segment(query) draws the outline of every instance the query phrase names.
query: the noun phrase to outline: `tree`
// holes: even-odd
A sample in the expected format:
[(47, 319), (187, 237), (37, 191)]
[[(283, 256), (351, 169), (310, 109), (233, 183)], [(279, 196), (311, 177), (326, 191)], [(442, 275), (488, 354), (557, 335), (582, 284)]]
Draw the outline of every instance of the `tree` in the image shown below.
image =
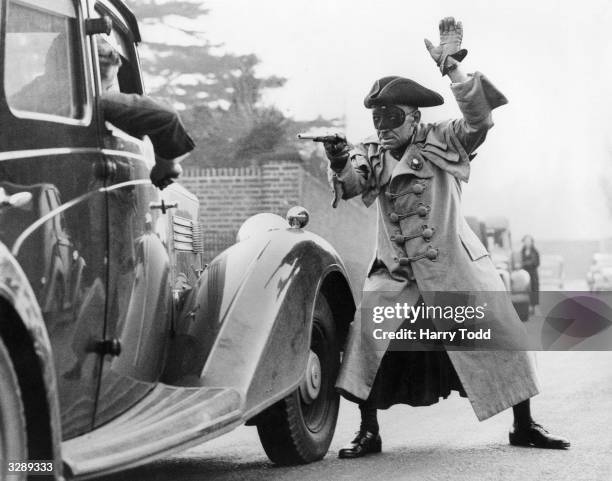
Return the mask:
[(205, 31), (189, 26), (201, 22), (208, 12), (204, 3), (185, 0), (127, 0), (141, 23), (147, 27), (163, 27), (176, 37), (165, 36), (163, 41), (146, 38), (141, 48), (141, 61), (149, 93), (167, 98), (182, 111), (183, 118), (198, 146), (187, 162), (205, 166), (244, 165), (250, 157), (275, 148), (286, 142), (286, 125), (289, 121), (277, 109), (265, 108), (260, 105), (261, 95), (265, 89), (281, 87), (286, 80), (277, 76), (259, 77), (254, 71), (260, 60), (254, 55), (217, 54), (212, 51), (218, 49), (219, 45), (213, 45), (206, 38)]

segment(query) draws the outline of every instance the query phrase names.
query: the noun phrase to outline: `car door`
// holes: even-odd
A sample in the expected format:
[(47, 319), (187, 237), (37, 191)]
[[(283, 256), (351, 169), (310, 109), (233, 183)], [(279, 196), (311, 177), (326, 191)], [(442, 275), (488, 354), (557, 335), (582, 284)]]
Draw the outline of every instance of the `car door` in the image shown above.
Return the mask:
[(3, 3), (3, 39), (1, 52), (2, 78), (0, 84), (0, 187), (10, 194), (25, 192), (30, 200), (19, 207), (3, 206), (0, 212), (0, 238), (12, 251), (27, 275), (41, 307), (53, 349), (64, 440), (92, 429), (100, 369), (100, 356), (97, 351), (104, 334), (107, 274), (107, 210), (105, 188), (105, 171), (99, 147), (97, 119), (92, 115), (93, 95), (93, 79), (90, 43), (85, 33), (84, 17), (88, 7), (84, 0), (8, 0)]
[[(149, 174), (155, 160), (150, 141), (132, 137), (106, 122), (102, 135), (104, 144), (103, 156), (114, 172), (108, 194), (109, 257), (107, 311), (105, 335), (108, 342), (120, 347), (120, 352), (104, 357), (100, 390), (95, 425), (103, 424), (134, 404), (155, 386), (162, 370), (170, 327), (171, 313), (170, 265), (168, 253), (164, 241), (167, 237), (168, 212), (162, 204), (159, 191), (150, 183)], [(99, 2), (96, 6), (96, 14), (108, 16), (113, 21), (113, 33), (105, 38), (121, 54), (122, 64), (118, 74), (118, 85), (121, 92), (142, 94), (142, 87), (135, 44), (135, 37), (124, 16), (110, 2)]]

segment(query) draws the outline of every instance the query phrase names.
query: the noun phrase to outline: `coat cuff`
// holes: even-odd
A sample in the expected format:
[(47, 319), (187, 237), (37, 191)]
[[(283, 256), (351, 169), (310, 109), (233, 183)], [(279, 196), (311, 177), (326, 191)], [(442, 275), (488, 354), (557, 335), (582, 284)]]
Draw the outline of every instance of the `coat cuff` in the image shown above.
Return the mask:
[(332, 207), (336, 208), (339, 202), (344, 196), (344, 192), (343, 179), (349, 175), (349, 169), (352, 169), (350, 160), (347, 160), (343, 168), (339, 170), (334, 169), (329, 165), (327, 170), (328, 176), (328, 181), (332, 191)]
[(469, 74), (469, 79), (464, 82), (451, 84), (451, 89), (454, 95), (465, 120), (470, 125), (477, 126), (483, 123), (488, 123), (490, 114), (492, 110), (509, 102), (505, 97), (480, 71), (473, 74)]

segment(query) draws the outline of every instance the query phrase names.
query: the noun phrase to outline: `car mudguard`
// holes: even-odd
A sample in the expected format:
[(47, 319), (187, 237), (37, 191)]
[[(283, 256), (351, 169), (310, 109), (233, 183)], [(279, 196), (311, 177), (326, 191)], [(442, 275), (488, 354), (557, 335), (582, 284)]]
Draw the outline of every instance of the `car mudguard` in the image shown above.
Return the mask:
[(344, 265), (336, 252), (328, 242), (315, 234), (299, 229), (288, 228), (274, 230), (251, 237), (230, 247), (215, 258), (202, 275), (197, 286), (185, 296), (176, 318), (174, 342), (171, 346), (164, 382), (182, 385), (232, 387), (245, 397), (245, 418), (251, 417), (295, 389), (303, 376), (309, 352), (312, 319), (316, 296), (321, 292), (327, 297), (342, 335), (352, 320), (355, 307)]
[[(62, 479), (61, 466), (61, 427), (57, 391), (57, 383), (51, 346), (44, 320), (33, 290), (25, 274), (16, 260), (4, 244), (0, 242), (0, 298), (2, 314), (0, 318), (0, 334), (6, 342), (12, 357), (20, 356), (17, 372), (21, 384), (27, 380), (30, 387), (36, 390), (22, 389), (22, 396), (37, 396), (43, 393), (46, 404), (46, 412), (28, 413), (28, 398), (24, 400), (27, 421), (31, 421), (30, 415), (34, 414), (36, 423), (44, 422), (46, 426), (39, 426), (35, 429), (28, 428), (28, 434), (43, 434), (50, 439), (35, 439), (39, 445), (38, 454), (42, 453), (55, 461), (55, 479)], [(27, 350), (22, 343), (17, 345), (10, 341), (16, 340), (27, 343)], [(32, 385), (38, 379), (42, 380), (42, 385)], [(22, 332), (27, 339), (19, 338)], [(31, 355), (31, 359), (22, 357)]]

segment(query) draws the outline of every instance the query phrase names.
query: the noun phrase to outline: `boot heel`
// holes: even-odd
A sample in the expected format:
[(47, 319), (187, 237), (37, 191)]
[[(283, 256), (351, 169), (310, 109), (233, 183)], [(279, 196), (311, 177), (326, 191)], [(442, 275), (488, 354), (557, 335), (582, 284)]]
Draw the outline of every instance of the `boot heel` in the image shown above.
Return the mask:
[(382, 440), (380, 439), (378, 439), (374, 445), (372, 452), (375, 453), (380, 453), (382, 450)]
[(522, 435), (522, 433), (513, 432), (509, 432), (509, 442), (511, 445), (518, 446), (528, 446), (531, 444), (530, 443), (526, 436)]

